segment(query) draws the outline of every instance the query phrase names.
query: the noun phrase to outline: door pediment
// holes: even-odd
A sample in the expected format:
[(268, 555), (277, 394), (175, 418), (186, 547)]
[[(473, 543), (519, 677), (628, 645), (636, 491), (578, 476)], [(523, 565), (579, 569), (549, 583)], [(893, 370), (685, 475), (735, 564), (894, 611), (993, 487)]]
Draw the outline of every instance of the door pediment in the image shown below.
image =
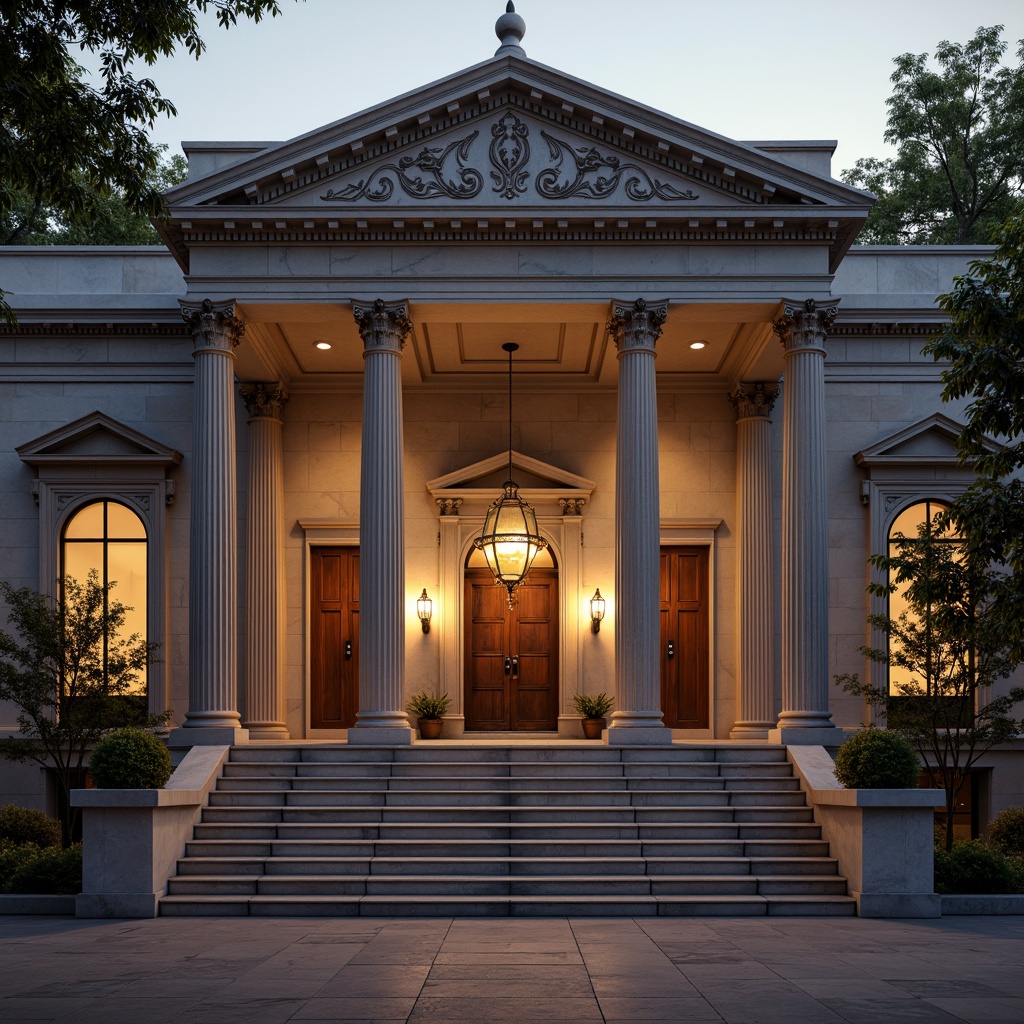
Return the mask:
[[(596, 485), (593, 481), (512, 450), (512, 472), (523, 497), (533, 505), (538, 515), (580, 516)], [(441, 515), (465, 515), (482, 516), (488, 505), (494, 500), (508, 476), (509, 455), (507, 451), (427, 482), (427, 490), (438, 505)]]

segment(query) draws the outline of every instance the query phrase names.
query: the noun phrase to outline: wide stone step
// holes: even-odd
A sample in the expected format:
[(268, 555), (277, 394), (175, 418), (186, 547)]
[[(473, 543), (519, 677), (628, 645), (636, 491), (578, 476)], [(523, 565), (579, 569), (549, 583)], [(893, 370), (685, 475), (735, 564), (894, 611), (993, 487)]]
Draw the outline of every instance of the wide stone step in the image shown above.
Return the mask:
[(597, 897), (503, 896), (384, 897), (380, 896), (319, 897), (273, 896), (229, 896), (217, 897), (167, 896), (160, 903), (161, 916), (191, 916), (360, 917), (638, 917), (671, 916), (706, 917), (741, 916), (853, 916), (856, 907), (853, 898), (837, 896), (718, 896), (604, 896)]

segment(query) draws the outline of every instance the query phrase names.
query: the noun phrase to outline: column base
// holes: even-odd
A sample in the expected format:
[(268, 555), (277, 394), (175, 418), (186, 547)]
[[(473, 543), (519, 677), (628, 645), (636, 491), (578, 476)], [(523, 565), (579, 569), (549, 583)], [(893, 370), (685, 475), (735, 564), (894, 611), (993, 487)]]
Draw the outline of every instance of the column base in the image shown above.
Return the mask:
[(403, 746), (410, 745), (414, 742), (415, 731), (408, 727), (384, 727), (358, 726), (349, 729), (347, 735), (347, 744), (352, 745), (389, 746)]
[(168, 746), (173, 749), (189, 748), (195, 746), (227, 746), (248, 743), (250, 736), (249, 731), (243, 728), (221, 727), (193, 727), (186, 726), (170, 730)]
[(250, 740), (264, 740), (285, 741), (291, 738), (288, 729), (282, 725), (260, 725), (252, 724), (247, 727)]
[(773, 722), (744, 722), (735, 724), (728, 737), (732, 740), (767, 740), (770, 731), (774, 726)]
[(769, 742), (787, 745), (810, 745), (830, 747), (840, 746), (852, 733), (841, 728), (834, 726), (818, 728), (803, 728), (782, 726), (769, 730), (767, 738)]
[(669, 727), (652, 725), (635, 727), (610, 727), (603, 732), (603, 742), (610, 746), (630, 747), (637, 746), (667, 746), (672, 744), (672, 731)]

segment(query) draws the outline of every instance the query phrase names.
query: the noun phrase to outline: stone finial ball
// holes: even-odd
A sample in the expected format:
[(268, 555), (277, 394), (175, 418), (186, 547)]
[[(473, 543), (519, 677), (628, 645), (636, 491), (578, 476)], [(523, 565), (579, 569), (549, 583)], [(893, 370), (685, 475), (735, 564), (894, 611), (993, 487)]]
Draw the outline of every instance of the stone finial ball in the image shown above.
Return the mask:
[(515, 12), (514, 2), (509, 0), (505, 14), (499, 17), (495, 25), (495, 32), (503, 47), (518, 47), (526, 32), (526, 24), (524, 19)]

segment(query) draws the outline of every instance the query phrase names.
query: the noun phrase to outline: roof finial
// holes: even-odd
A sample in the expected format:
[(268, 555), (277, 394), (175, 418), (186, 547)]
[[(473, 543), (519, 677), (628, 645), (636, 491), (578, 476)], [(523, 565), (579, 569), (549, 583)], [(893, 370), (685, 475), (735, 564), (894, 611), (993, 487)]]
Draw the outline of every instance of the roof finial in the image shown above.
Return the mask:
[(495, 32), (501, 42), (501, 46), (496, 50), (495, 56), (513, 55), (521, 57), (527, 56), (520, 44), (526, 32), (526, 25), (524, 19), (516, 13), (513, 0), (508, 0), (505, 14), (498, 18), (495, 27)]

